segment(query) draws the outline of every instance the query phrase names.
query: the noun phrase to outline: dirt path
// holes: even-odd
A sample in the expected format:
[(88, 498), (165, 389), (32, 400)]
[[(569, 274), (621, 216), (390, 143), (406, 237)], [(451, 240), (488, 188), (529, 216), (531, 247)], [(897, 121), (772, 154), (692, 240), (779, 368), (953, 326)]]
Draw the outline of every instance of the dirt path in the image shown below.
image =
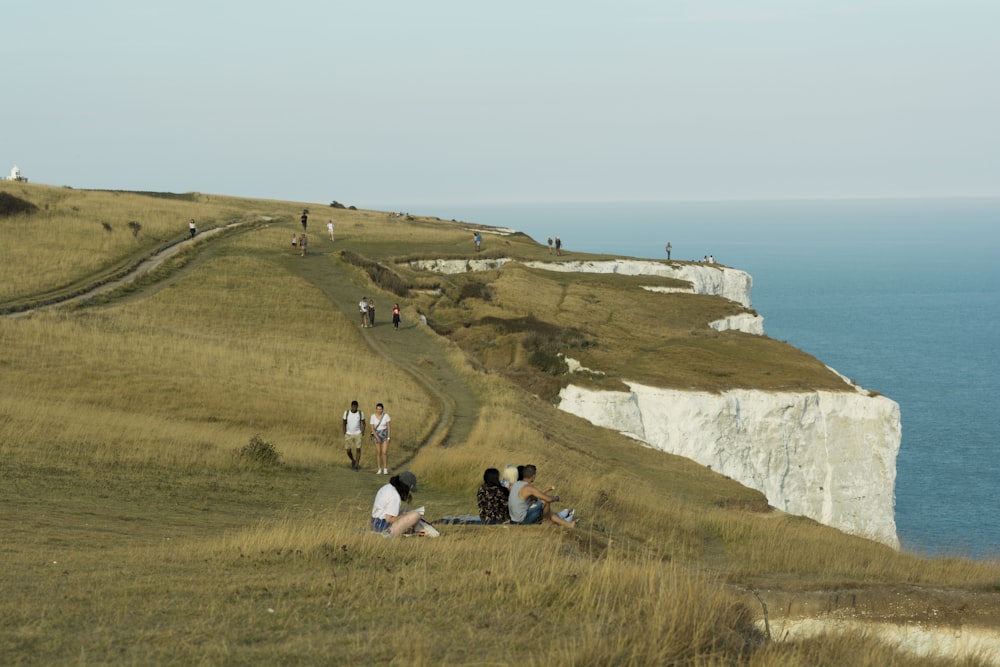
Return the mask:
[(442, 410), (441, 418), (420, 446), (435, 445), (447, 446), (467, 440), (477, 420), (481, 403), (474, 390), (452, 366), (447, 357), (448, 343), (419, 321), (402, 321), (398, 331), (391, 325), (391, 310), (395, 297), (376, 290), (362, 272), (339, 258), (339, 251), (331, 249), (324, 253), (302, 258), (289, 255), (284, 263), (289, 271), (312, 284), (326, 296), (333, 306), (352, 322), (359, 323), (357, 304), (363, 296), (375, 296), (377, 305), (375, 327), (364, 330), (363, 337), (370, 348), (411, 375), (440, 403)]
[(211, 228), (199, 233), (193, 238), (188, 238), (169, 245), (145, 259), (125, 275), (96, 285), (72, 296), (24, 310), (5, 314), (6, 317), (16, 318), (23, 317), (42, 310), (77, 305), (109, 293), (121, 287), (132, 283), (160, 267), (168, 259), (187, 249), (201, 244), (222, 232), (250, 223), (244, 220), (230, 223), (226, 225)]
[[(363, 295), (376, 296), (378, 305), (376, 327), (364, 331), (363, 338), (373, 352), (387, 359), (415, 378), (441, 406), (441, 418), (418, 446), (437, 445), (445, 446), (467, 440), (478, 417), (480, 402), (472, 388), (451, 365), (447, 358), (447, 343), (420, 322), (404, 322), (397, 332), (391, 325), (391, 297), (376, 290), (362, 273), (339, 259), (339, 250), (330, 247), (304, 258), (294, 255), (284, 255), (283, 260), (285, 268), (311, 284), (323, 293), (335, 308), (352, 322), (358, 321), (357, 303)], [(186, 239), (168, 246), (144, 260), (126, 275), (94, 286), (66, 299), (6, 315), (13, 318), (27, 316), (38, 311), (81, 304), (132, 283), (156, 270), (167, 260), (181, 252), (205, 244), (221, 233), (252, 222), (245, 220), (203, 231), (192, 239)]]

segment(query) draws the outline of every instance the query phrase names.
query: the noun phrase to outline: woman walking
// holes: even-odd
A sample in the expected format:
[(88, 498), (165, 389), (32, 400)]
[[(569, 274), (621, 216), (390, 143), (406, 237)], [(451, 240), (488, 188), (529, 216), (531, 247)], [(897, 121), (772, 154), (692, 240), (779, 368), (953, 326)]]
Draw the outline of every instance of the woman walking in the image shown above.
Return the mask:
[(376, 403), (375, 412), (370, 416), (371, 434), (376, 450), (376, 461), (377, 467), (376, 474), (389, 474), (388, 467), (388, 452), (391, 430), (391, 419), (389, 415), (384, 412), (384, 407), (382, 403)]

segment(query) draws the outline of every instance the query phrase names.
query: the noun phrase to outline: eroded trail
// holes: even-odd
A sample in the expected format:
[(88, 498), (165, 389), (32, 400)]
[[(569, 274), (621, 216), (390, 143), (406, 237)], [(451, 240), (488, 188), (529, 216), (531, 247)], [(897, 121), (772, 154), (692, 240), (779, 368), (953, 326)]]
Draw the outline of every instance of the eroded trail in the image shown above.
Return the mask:
[[(453, 367), (447, 356), (447, 343), (421, 322), (403, 321), (398, 332), (391, 325), (391, 296), (378, 296), (378, 317), (375, 327), (364, 330), (364, 339), (371, 349), (404, 370), (418, 381), (442, 406), (442, 415), (436, 426), (420, 446), (437, 445), (445, 446), (467, 440), (476, 422), (480, 408), (480, 400), (473, 389)], [(358, 303), (363, 296), (370, 296), (375, 292), (366, 276), (340, 259), (332, 250), (329, 254), (301, 258), (289, 256), (285, 264), (289, 271), (309, 282), (327, 297), (333, 306), (353, 322), (358, 322)]]
[[(447, 358), (447, 345), (432, 330), (418, 322), (404, 322), (396, 332), (390, 324), (390, 296), (381, 296), (380, 318), (376, 327), (365, 330), (363, 338), (373, 352), (387, 359), (416, 379), (441, 406), (441, 417), (419, 446), (434, 445), (446, 446), (466, 440), (474, 427), (481, 405), (473, 389), (453, 367)], [(312, 254), (304, 258), (286, 253), (279, 260), (288, 271), (308, 282), (325, 295), (332, 305), (353, 323), (357, 320), (357, 303), (362, 296), (376, 293), (370, 282), (361, 272), (340, 260), (336, 250), (330, 248), (325, 253)], [(124, 286), (132, 284), (153, 272), (167, 260), (183, 251), (194, 250), (200, 254), (212, 244), (224, 242), (226, 236), (221, 232), (247, 226), (254, 221), (242, 220), (201, 232), (192, 239), (186, 239), (164, 248), (141, 262), (128, 273), (113, 280), (98, 283), (67, 298), (8, 314), (7, 317), (23, 317), (44, 309), (76, 306), (112, 293)], [(151, 292), (173, 276), (167, 276), (160, 282), (148, 285)], [(127, 298), (136, 298), (132, 292)]]

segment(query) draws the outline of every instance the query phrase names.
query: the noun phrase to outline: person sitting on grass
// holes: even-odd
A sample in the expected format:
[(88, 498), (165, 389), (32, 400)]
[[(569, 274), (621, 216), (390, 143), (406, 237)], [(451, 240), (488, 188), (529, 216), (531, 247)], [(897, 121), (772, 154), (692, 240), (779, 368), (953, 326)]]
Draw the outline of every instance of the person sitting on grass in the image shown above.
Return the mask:
[(539, 523), (544, 520), (566, 527), (576, 527), (576, 521), (566, 519), (551, 512), (551, 503), (559, 501), (561, 497), (546, 495), (554, 488), (550, 486), (543, 492), (534, 486), (536, 467), (531, 464), (524, 466), (523, 479), (515, 482), (511, 489), (508, 500), (509, 513), (512, 523), (525, 525)]
[(419, 523), (422, 517), (418, 511), (401, 511), (401, 504), (411, 499), (411, 492), (415, 492), (417, 488), (417, 483), (415, 475), (407, 470), (398, 475), (392, 476), (387, 484), (381, 487), (377, 492), (371, 513), (371, 530), (387, 537), (393, 537), (401, 535)]
[(477, 495), (477, 501), (479, 508), (479, 515), (483, 524), (503, 524), (509, 521), (508, 499), (509, 491), (501, 484), (498, 468), (487, 468), (484, 473), (484, 482), (479, 488)]

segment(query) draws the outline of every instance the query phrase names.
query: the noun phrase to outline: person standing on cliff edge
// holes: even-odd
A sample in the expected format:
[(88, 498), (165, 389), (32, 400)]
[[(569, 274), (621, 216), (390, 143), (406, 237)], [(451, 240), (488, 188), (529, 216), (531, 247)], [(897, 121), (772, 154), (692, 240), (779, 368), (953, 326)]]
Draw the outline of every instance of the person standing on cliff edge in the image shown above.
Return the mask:
[(671, 256), (672, 246), (670, 242), (668, 241), (665, 247), (666, 252), (668, 260), (669, 262), (671, 258)]

